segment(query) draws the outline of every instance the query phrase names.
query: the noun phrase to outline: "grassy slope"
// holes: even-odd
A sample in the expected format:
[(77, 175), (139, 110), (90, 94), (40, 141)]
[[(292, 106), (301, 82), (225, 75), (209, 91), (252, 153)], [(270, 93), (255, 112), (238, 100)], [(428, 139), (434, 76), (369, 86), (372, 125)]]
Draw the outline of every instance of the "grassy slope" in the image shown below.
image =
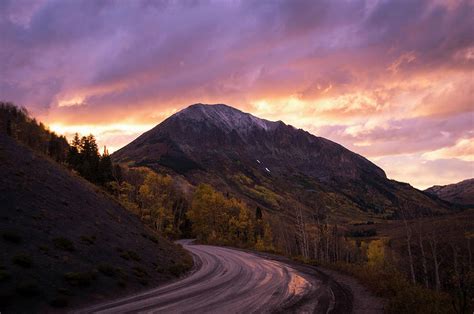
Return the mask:
[(0, 133), (0, 311), (50, 311), (52, 306), (77, 306), (120, 295), (149, 286), (161, 284), (173, 278), (189, 264), (189, 256), (179, 247), (162, 238), (155, 236), (144, 227), (139, 220), (97, 188), (53, 162), (16, 143), (11, 139)]

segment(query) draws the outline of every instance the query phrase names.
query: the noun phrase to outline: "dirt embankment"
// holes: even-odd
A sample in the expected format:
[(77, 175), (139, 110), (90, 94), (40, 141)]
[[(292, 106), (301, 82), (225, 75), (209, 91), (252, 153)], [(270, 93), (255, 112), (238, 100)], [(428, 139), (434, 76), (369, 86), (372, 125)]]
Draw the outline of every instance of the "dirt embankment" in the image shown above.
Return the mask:
[(176, 245), (154, 234), (145, 228), (138, 218), (128, 212), (116, 202), (90, 183), (74, 175), (65, 168), (19, 144), (0, 133), (0, 312), (19, 312), (64, 311), (85, 301), (91, 303), (164, 283), (174, 278), (189, 265), (189, 255)]

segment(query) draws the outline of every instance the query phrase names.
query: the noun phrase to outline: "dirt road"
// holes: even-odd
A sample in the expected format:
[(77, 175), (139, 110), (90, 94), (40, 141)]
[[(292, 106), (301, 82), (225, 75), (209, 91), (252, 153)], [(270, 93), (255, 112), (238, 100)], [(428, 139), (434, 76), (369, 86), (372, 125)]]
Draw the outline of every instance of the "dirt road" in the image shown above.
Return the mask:
[(255, 313), (278, 312), (318, 313), (343, 312), (347, 313), (351, 311), (351, 296), (344, 292), (337, 291), (338, 287), (324, 277), (299, 270), (287, 263), (270, 259), (247, 252), (221, 247), (202, 245), (193, 245), (186, 241), (182, 241), (183, 246), (193, 254), (195, 261), (195, 267), (194, 272), (178, 281), (143, 293), (102, 304), (82, 310), (79, 312), (118, 313), (138, 312), (143, 313)]

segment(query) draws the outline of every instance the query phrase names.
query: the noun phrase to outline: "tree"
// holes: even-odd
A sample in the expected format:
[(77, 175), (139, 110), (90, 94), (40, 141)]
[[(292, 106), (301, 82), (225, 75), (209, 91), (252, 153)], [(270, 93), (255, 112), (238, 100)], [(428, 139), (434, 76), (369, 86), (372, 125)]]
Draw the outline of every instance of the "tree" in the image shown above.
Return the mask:
[(174, 217), (171, 208), (172, 204), (171, 197), (171, 186), (172, 180), (170, 176), (163, 176), (150, 171), (146, 176), (144, 182), (139, 188), (139, 199), (141, 207), (141, 217), (146, 220), (151, 220), (149, 221), (156, 230), (166, 236), (171, 236), (175, 233), (174, 226)]
[(254, 227), (253, 222), (250, 216), (250, 212), (247, 207), (243, 204), (239, 204), (239, 215), (238, 219), (239, 223), (239, 232), (240, 238), (239, 236), (240, 243), (244, 244), (253, 243), (254, 241), (253, 237), (253, 233)]
[(298, 206), (296, 213), (297, 211), (296, 221), (297, 233), (300, 250), (301, 253), (304, 258), (309, 258), (309, 245), (307, 231), (305, 220), (302, 209)]
[(265, 250), (271, 251), (275, 251), (275, 249), (273, 245), (273, 234), (269, 223), (268, 222), (264, 224), (264, 232), (263, 241), (265, 248)]
[(100, 184), (104, 184), (113, 180), (114, 180), (113, 171), (113, 166), (111, 158), (106, 147), (104, 145), (104, 152), (102, 156), (100, 158), (98, 169), (98, 177)]
[(401, 212), (404, 224), (405, 230), (407, 248), (409, 260), (410, 273), (411, 277), (412, 284), (416, 284), (416, 280), (412, 250), (412, 246), (411, 242), (412, 236), (412, 231), (407, 221), (407, 217), (409, 212), (406, 203), (402, 203), (402, 207)]
[(375, 268), (380, 268), (384, 266), (385, 260), (384, 248), (384, 244), (382, 240), (373, 240), (369, 243), (367, 251), (368, 265)]
[(197, 238), (203, 242), (207, 242), (211, 236), (214, 229), (216, 220), (215, 218), (216, 194), (212, 187), (206, 184), (202, 184), (197, 187), (193, 197), (190, 210), (186, 213), (192, 224), (192, 229)]

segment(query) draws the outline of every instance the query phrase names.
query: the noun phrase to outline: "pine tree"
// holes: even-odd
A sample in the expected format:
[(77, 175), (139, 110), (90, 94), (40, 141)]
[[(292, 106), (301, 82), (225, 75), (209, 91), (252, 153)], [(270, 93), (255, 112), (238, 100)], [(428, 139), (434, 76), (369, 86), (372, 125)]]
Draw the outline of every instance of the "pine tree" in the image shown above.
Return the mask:
[(113, 166), (111, 158), (106, 147), (105, 145), (103, 154), (100, 158), (99, 166), (98, 171), (99, 183), (104, 184), (113, 180), (114, 179), (113, 174)]

